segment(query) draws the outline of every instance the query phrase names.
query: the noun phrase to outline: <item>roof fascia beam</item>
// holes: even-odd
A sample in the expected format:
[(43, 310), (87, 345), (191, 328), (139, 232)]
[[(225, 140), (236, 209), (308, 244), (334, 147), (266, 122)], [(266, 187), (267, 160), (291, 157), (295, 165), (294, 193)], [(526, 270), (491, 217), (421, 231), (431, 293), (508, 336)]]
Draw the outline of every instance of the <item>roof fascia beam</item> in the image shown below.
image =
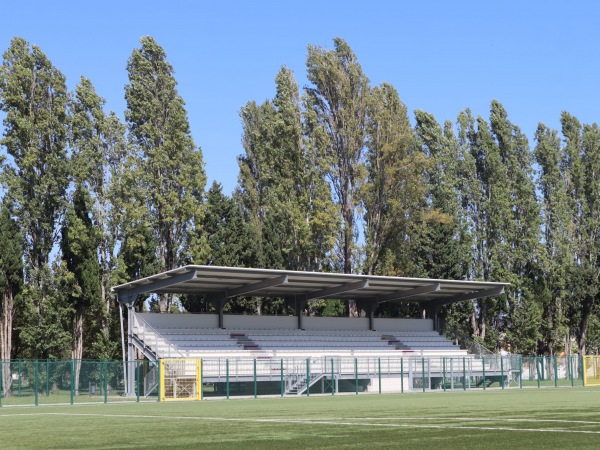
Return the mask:
[(412, 297), (421, 295), (429, 293), (438, 292), (441, 290), (441, 283), (434, 283), (407, 290), (385, 295), (378, 298), (378, 303), (391, 302), (406, 299)]
[(500, 286), (490, 289), (477, 291), (469, 293), (459, 295), (451, 298), (434, 300), (430, 305), (435, 306), (440, 306), (452, 303), (456, 303), (469, 300), (490, 297), (500, 295), (505, 292), (505, 286)]
[(137, 287), (127, 290), (121, 290), (117, 292), (119, 301), (123, 301), (126, 303), (133, 303), (137, 297), (137, 296), (145, 293), (152, 292), (168, 288), (175, 285), (195, 279), (197, 275), (196, 269), (191, 271), (171, 276), (167, 278), (159, 280), (155, 282), (152, 281)]
[(363, 280), (355, 282), (344, 284), (344, 285), (327, 288), (319, 291), (311, 292), (306, 294), (306, 299), (309, 300), (327, 297), (356, 290), (368, 287), (369, 285), (368, 280)]
[(254, 292), (271, 287), (277, 286), (288, 283), (288, 275), (284, 275), (278, 277), (272, 278), (255, 283), (245, 285), (226, 291), (226, 297), (230, 298), (243, 295)]

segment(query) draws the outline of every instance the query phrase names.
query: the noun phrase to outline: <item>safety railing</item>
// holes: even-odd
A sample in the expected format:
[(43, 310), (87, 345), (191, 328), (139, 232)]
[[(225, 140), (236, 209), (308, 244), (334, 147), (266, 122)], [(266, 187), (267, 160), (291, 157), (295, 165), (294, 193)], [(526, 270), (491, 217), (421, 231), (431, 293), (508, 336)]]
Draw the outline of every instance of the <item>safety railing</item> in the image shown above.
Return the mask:
[(184, 354), (172, 344), (144, 319), (139, 315), (134, 313), (134, 326), (133, 328), (134, 336), (138, 338), (140, 350), (145, 353), (148, 351), (152, 352), (152, 355), (145, 355), (148, 357), (152, 356), (157, 359), (164, 358), (184, 357)]
[[(515, 355), (483, 355), (479, 357), (467, 356), (445, 357), (333, 357), (301, 358), (204, 358), (201, 365), (201, 397), (222, 397), (275, 395), (281, 396), (372, 392), (378, 393), (438, 390), (508, 389), (583, 386), (584, 372), (581, 356), (526, 357)], [(64, 360), (12, 360), (0, 362), (0, 406), (89, 403), (106, 403), (128, 401), (158, 401), (160, 372), (156, 363), (146, 360), (128, 362), (128, 372), (132, 373), (135, 381), (133, 392), (126, 392), (122, 361)]]

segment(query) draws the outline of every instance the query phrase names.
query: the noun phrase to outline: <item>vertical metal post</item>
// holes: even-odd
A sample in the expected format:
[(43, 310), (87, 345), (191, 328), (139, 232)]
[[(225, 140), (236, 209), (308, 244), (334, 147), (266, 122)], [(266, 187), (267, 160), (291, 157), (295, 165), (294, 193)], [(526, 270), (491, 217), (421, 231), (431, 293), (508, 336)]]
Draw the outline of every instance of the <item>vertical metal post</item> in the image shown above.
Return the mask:
[(378, 358), (378, 371), (379, 389), (379, 394), (383, 393), (382, 392), (381, 383), (381, 358)]
[(39, 385), (39, 360), (36, 359), (35, 364), (35, 406), (39, 405), (38, 391)]
[(21, 395), (21, 374), (22, 362), (19, 358), (18, 363), (18, 396), (20, 399)]
[(569, 360), (569, 364), (570, 370), (569, 368), (571, 381), (571, 386), (574, 387), (574, 379), (573, 362), (573, 358), (570, 354), (570, 356), (568, 356)]
[(4, 393), (3, 388), (4, 390), (3, 381), (3, 365), (4, 363), (2, 359), (0, 359), (0, 409), (2, 406), (2, 400), (4, 396)]
[(483, 383), (483, 389), (486, 390), (486, 384), (485, 367), (485, 358), (482, 354), (482, 365)]
[(422, 391), (425, 392), (425, 372), (424, 357), (422, 357)]
[(164, 388), (161, 383), (162, 379), (160, 378), (162, 377), (161, 370), (161, 360), (159, 359), (158, 358), (156, 362), (157, 366), (157, 375), (158, 379), (157, 394), (157, 402), (161, 402), (161, 393), (163, 388)]
[(74, 387), (75, 373), (75, 360), (72, 359), (71, 362), (70, 384), (70, 404), (73, 405), (74, 401), (74, 395), (75, 391)]
[(567, 374), (566, 377), (567, 382), (570, 382), (572, 378), (571, 365), (571, 359), (570, 355), (565, 355), (565, 362), (566, 368), (565, 366), (566, 374)]
[(503, 358), (504, 357), (500, 356), (501, 370), (501, 386), (503, 390), (505, 388), (504, 373)]
[(521, 390), (523, 387), (522, 379), (523, 371), (523, 358), (521, 354), (519, 357), (519, 386)]
[(405, 392), (404, 391), (403, 372), (403, 359), (401, 356), (400, 363), (400, 368), (401, 386), (401, 393)]
[[(539, 363), (538, 357), (534, 357), (535, 359), (535, 363), (537, 379), (537, 387), (540, 388), (540, 371), (538, 363)], [(542, 363), (543, 365), (543, 362)]]
[(444, 357), (442, 357), (443, 367), (443, 390), (445, 393), (446, 389), (446, 358)]
[(253, 367), (254, 385), (254, 398), (257, 398), (257, 373), (256, 358), (254, 358), (253, 363)]
[(101, 362), (101, 373), (103, 374), (103, 378), (102, 385), (103, 383), (104, 401), (105, 405), (108, 401), (108, 362), (109, 361), (105, 360)]
[(357, 359), (355, 356), (354, 361), (355, 380), (355, 394), (358, 395), (358, 370), (357, 363)]
[(467, 384), (466, 375), (466, 368), (465, 357), (463, 357), (463, 390), (466, 390), (466, 382)]
[(284, 395), (284, 369), (283, 360), (281, 357), (280, 364), (280, 371), (281, 393), (281, 397), (285, 396)]
[(46, 362), (46, 397), (50, 396), (49, 395), (49, 380), (50, 376), (49, 369), (49, 360), (47, 357)]
[(226, 359), (226, 398), (229, 399), (229, 359)]
[(127, 361), (128, 359), (127, 372), (127, 397), (132, 397), (136, 394), (134, 392), (135, 386), (135, 372), (134, 374), (135, 349), (133, 341), (133, 331), (134, 327), (135, 315), (133, 304), (127, 304), (128, 314), (128, 354)]
[(200, 400), (203, 400), (204, 394), (203, 396), (204, 380), (203, 375), (204, 363), (203, 365), (204, 362), (201, 358), (199, 362), (200, 366)]
[(332, 357), (331, 359), (331, 392), (332, 396), (334, 395), (335, 391), (334, 371), (334, 362)]
[(555, 387), (558, 387), (558, 372), (557, 361), (557, 357), (555, 354), (553, 359), (554, 379), (554, 383)]
[(122, 351), (123, 365), (123, 374), (125, 385), (125, 389), (127, 390), (127, 361), (126, 354), (125, 335), (124, 328), (123, 309), (122, 304), (119, 298), (117, 298), (119, 305), (120, 320), (121, 336)]
[(307, 358), (306, 363), (306, 389), (307, 397), (310, 396), (310, 358)]
[(139, 402), (140, 400), (141, 381), (140, 370), (140, 361), (136, 359), (136, 375), (137, 381), (136, 386), (137, 384), (136, 395), (136, 401)]

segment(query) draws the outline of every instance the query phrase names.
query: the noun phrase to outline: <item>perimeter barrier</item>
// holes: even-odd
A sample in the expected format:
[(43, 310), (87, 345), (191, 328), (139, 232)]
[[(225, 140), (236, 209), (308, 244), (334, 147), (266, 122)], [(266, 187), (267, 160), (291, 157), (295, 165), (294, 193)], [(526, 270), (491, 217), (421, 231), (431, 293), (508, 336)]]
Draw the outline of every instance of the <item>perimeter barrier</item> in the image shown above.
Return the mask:
[[(187, 399), (275, 396), (297, 396), (373, 393), (377, 394), (390, 393), (500, 389), (510, 389), (584, 386), (584, 359), (580, 356), (560, 356), (528, 357), (516, 355), (468, 355), (447, 357), (322, 357), (300, 358), (251, 357), (188, 359), (180, 359), (190, 370), (175, 370), (179, 365), (170, 360), (169, 365), (142, 360), (132, 362), (87, 360), (13, 360), (0, 362), (0, 406), (155, 401), (168, 398)], [(600, 377), (600, 362), (586, 360), (588, 386), (591, 370)], [(126, 392), (125, 372), (134, 379), (134, 392)]]
[(126, 401), (137, 401), (143, 394), (143, 380), (155, 365), (145, 360), (127, 364), (135, 374), (136, 391), (130, 396), (126, 396), (124, 378), (125, 367), (122, 361), (94, 360), (20, 360), (0, 361), (0, 406), (17, 405), (30, 405), (92, 403), (110, 403)]

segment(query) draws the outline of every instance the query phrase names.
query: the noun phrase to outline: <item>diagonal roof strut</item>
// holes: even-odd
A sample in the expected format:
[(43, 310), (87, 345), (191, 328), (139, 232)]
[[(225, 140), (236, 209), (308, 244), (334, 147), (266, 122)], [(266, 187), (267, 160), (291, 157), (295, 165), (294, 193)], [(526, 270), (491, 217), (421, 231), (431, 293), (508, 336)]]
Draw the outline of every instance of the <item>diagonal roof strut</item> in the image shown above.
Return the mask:
[(505, 290), (505, 286), (499, 286), (494, 288), (472, 292), (448, 298), (442, 299), (438, 299), (431, 302), (431, 306), (441, 306), (446, 304), (460, 302), (468, 300), (483, 298), (504, 294)]
[(118, 296), (125, 299), (127, 303), (135, 301), (138, 295), (150, 292), (155, 292), (159, 290), (171, 287), (175, 285), (196, 279), (197, 274), (196, 270), (191, 270), (193, 271), (186, 272), (155, 281), (140, 285), (128, 290), (119, 291)]
[[(382, 296), (377, 299), (377, 303), (391, 302), (393, 301), (406, 299), (412, 297), (418, 296), (424, 294), (438, 292), (441, 290), (441, 283), (435, 283), (427, 285), (421, 286), (416, 288), (400, 291)], [(416, 298), (414, 301), (418, 301)]]
[(288, 283), (288, 275), (285, 275), (277, 277), (271, 278), (258, 282), (242, 286), (232, 289), (226, 291), (226, 297), (229, 298), (239, 296), (258, 291), (271, 287), (277, 286)]
[(317, 291), (306, 293), (306, 300), (308, 300), (327, 297), (360, 289), (365, 288), (369, 286), (368, 280), (362, 280), (360, 281), (351, 283), (347, 283), (339, 286), (336, 286)]

